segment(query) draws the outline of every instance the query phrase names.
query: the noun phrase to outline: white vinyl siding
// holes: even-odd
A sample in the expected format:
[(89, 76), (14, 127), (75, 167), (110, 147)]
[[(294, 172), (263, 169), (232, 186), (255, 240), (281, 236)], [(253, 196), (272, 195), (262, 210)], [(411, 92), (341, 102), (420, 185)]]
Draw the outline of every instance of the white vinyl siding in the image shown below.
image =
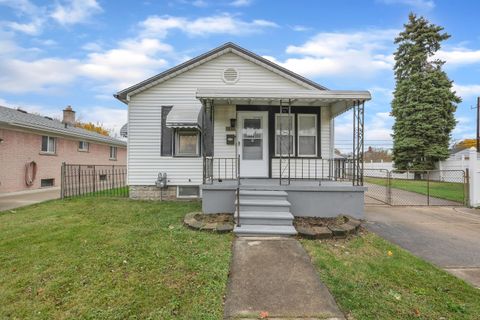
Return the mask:
[(231, 134), (236, 135), (236, 131), (227, 131), (226, 128), (230, 126), (230, 119), (235, 119), (236, 115), (236, 105), (216, 105), (214, 108), (214, 157), (227, 158), (236, 158), (236, 153), (235, 144), (231, 145), (226, 145), (226, 135)]
[(333, 154), (333, 149), (331, 153), (330, 147), (331, 119), (331, 112), (330, 107), (321, 107), (320, 123), (320, 138), (321, 148), (319, 156), (320, 156), (324, 159), (330, 158)]
[[(201, 157), (195, 158), (183, 158), (161, 157), (160, 153), (161, 135), (161, 105), (171, 105), (175, 108), (192, 110), (192, 106), (196, 106), (197, 110), (201, 110), (201, 103), (195, 97), (197, 88), (227, 87), (232, 86), (250, 88), (264, 88), (268, 90), (310, 90), (233, 53), (227, 53), (146, 90), (131, 97), (129, 104), (129, 128), (128, 137), (129, 141), (128, 154), (128, 184), (133, 185), (154, 185), (158, 172), (166, 172), (169, 185), (202, 184), (203, 161)], [(228, 67), (235, 67), (239, 74), (239, 80), (234, 84), (227, 84), (222, 80), (223, 70)], [(219, 139), (225, 139), (225, 135), (215, 138), (215, 146), (219, 143)], [(226, 153), (230, 153), (231, 149), (229, 145), (222, 150)], [(216, 157), (218, 151), (213, 149)]]

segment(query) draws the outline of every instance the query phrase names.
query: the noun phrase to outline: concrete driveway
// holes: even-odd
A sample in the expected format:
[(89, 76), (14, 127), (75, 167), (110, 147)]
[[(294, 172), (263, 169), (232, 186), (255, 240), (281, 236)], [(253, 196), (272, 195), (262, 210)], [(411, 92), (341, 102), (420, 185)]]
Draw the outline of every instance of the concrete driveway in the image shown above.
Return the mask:
[(49, 189), (42, 189), (33, 191), (25, 192), (19, 192), (7, 194), (0, 194), (0, 211), (9, 210), (49, 200), (54, 199), (60, 198), (60, 188), (51, 188)]
[(365, 213), (367, 221), (367, 228), (388, 240), (431, 262), (453, 274), (480, 288), (480, 210), (470, 209), (462, 207), (402, 207), (380, 206), (365, 206)]

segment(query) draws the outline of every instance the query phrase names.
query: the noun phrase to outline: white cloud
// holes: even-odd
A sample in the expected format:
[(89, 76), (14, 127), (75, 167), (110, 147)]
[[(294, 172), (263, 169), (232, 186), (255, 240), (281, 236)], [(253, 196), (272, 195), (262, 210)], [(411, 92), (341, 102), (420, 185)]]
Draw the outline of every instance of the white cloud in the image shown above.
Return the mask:
[(40, 33), (42, 29), (43, 24), (43, 20), (39, 19), (35, 19), (28, 23), (21, 23), (12, 21), (8, 22), (5, 22), (5, 24), (10, 30), (21, 32), (30, 35), (36, 35)]
[(295, 26), (291, 26), (291, 29), (298, 32), (303, 32), (311, 30), (311, 29), (312, 28), (301, 25), (293, 25)]
[(10, 8), (16, 12), (18, 16), (22, 18), (26, 18), (30, 21), (26, 22), (10, 21), (3, 21), (2, 24), (7, 28), (13, 31), (17, 32), (21, 32), (30, 35), (35, 35), (39, 34), (42, 30), (43, 25), (45, 21), (45, 8), (37, 6), (31, 2), (27, 0), (0, 0), (0, 5), (6, 6)]
[(451, 50), (442, 50), (438, 51), (435, 57), (446, 61), (447, 65), (464, 65), (480, 63), (480, 50), (473, 50), (461, 47), (459, 48), (454, 48)]
[(77, 119), (78, 119), (84, 122), (91, 122), (101, 124), (105, 128), (111, 131), (111, 135), (115, 137), (119, 137), (119, 133), (121, 128), (127, 121), (127, 108), (119, 108), (104, 106), (86, 106), (77, 108)]
[(380, 0), (380, 2), (382, 2), (386, 4), (401, 4), (413, 7), (419, 9), (430, 10), (434, 8), (436, 3), (432, 0)]
[(226, 14), (215, 15), (207, 17), (203, 17), (191, 20), (184, 17), (166, 16), (150, 16), (139, 24), (143, 28), (142, 35), (147, 36), (163, 38), (167, 36), (168, 32), (174, 30), (179, 30), (184, 32), (189, 35), (202, 36), (212, 34), (219, 34), (242, 35), (255, 33), (267, 28), (277, 27), (278, 25), (270, 21), (259, 19), (248, 21), (242, 20), (232, 15)]
[(367, 77), (372, 75), (380, 71), (392, 70), (394, 61), (392, 53), (393, 49), (393, 39), (399, 30), (387, 29), (389, 30), (374, 30), (346, 33), (319, 33), (304, 44), (299, 46), (289, 45), (286, 50), (287, 54), (300, 56), (296, 57), (288, 58), (284, 61), (279, 61), (274, 58), (266, 56), (266, 58), (278, 63), (287, 68), (307, 76), (325, 76), (342, 77), (346, 76)]
[(465, 102), (474, 97), (480, 96), (480, 84), (466, 85), (461, 85), (453, 83), (453, 88), (460, 97), (462, 97), (463, 101)]
[(235, 0), (230, 3), (231, 6), (239, 7), (243, 7), (251, 5), (253, 2), (253, 0)]
[(92, 15), (99, 13), (103, 10), (96, 0), (70, 0), (63, 4), (57, 4), (55, 10), (51, 13), (51, 17), (59, 23), (63, 25), (71, 25), (88, 21)]
[(208, 3), (206, 1), (202, 0), (196, 0), (192, 2), (192, 5), (196, 7), (207, 7), (208, 5)]
[(11, 8), (18, 12), (19, 12), (26, 15), (34, 15), (39, 12), (38, 11), (38, 7), (31, 2), (27, 0), (0, 0), (0, 5), (3, 5)]
[(76, 68), (79, 61), (72, 59), (66, 59), (48, 58), (31, 61), (26, 61), (14, 58), (12, 59), (5, 59), (0, 60), (0, 90), (6, 92), (16, 92), (14, 93), (41, 91), (51, 89), (52, 85), (56, 87), (66, 85), (75, 79), (76, 75)]
[(131, 40), (125, 40), (120, 43), (118, 48), (108, 50), (101, 52), (95, 52), (89, 53), (86, 61), (78, 66), (79, 74), (95, 80), (108, 83), (108, 88), (114, 90), (126, 87), (138, 82), (156, 73), (161, 68), (167, 65), (167, 61), (162, 58), (157, 58), (158, 53), (172, 52), (172, 47), (163, 43), (156, 39), (149, 39)]

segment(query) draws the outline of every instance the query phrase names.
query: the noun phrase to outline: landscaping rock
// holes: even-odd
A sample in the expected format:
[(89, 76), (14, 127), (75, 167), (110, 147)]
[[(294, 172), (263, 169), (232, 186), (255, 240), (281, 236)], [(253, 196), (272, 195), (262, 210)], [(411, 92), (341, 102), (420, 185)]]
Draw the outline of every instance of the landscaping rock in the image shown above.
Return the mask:
[(351, 224), (348, 222), (339, 226), (339, 228), (344, 229), (348, 235), (353, 234), (356, 232), (357, 228), (356, 229), (355, 225)]
[(226, 214), (205, 214), (197, 212), (193, 212), (185, 215), (184, 220), (184, 224), (190, 228), (198, 230), (203, 230), (217, 232), (228, 232), (233, 230), (233, 216)]
[(329, 226), (328, 228), (330, 229), (334, 237), (339, 238), (345, 238), (347, 235), (347, 231), (339, 226)]
[(307, 238), (315, 239), (316, 238), (316, 234), (314, 230), (311, 228), (304, 227), (300, 226), (299, 225), (296, 229), (299, 235), (303, 236)]
[(331, 230), (327, 227), (322, 227), (314, 226), (313, 229), (315, 233), (315, 238), (318, 239), (327, 239), (332, 238), (333, 235)]

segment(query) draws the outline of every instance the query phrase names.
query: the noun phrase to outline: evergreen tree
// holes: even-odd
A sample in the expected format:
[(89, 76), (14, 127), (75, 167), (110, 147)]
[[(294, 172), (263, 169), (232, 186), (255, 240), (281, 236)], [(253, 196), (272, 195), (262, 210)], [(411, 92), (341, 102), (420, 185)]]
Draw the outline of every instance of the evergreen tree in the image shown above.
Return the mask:
[(410, 169), (415, 170), (425, 170), (434, 169), (435, 162), (446, 159), (449, 154), (448, 150), (451, 133), (457, 123), (454, 117), (456, 106), (461, 100), (452, 89), (452, 83), (442, 68), (444, 61), (435, 58), (434, 54), (440, 49), (442, 42), (451, 36), (442, 32), (444, 28), (430, 23), (424, 18), (410, 13), (408, 23), (404, 25), (405, 30), (401, 32), (395, 40), (398, 47), (394, 55), (395, 61), (394, 71), (396, 82), (392, 104), (392, 116), (396, 119), (393, 128), (393, 158), (396, 168), (402, 170)]

